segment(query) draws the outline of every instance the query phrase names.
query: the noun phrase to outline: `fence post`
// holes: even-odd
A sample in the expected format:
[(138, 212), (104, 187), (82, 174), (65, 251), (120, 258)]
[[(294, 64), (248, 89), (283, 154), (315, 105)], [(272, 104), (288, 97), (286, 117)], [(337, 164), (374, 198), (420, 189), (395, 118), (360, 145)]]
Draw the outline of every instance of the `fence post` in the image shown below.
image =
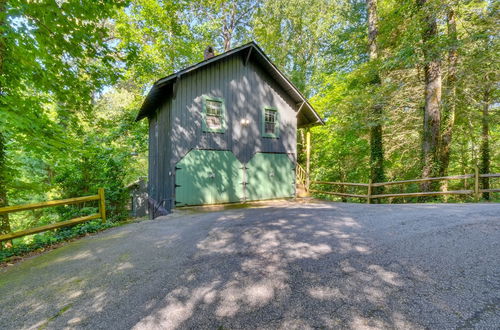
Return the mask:
[(104, 188), (98, 188), (99, 204), (99, 213), (101, 217), (102, 221), (102, 223), (105, 223), (106, 221), (105, 199), (105, 197)]
[(307, 129), (306, 134), (306, 190), (309, 191), (310, 185), (310, 163), (311, 145), (311, 136), (310, 131), (311, 130)]
[(479, 170), (477, 166), (475, 168), (475, 184), (474, 189), (475, 201), (478, 202), (479, 200)]
[(367, 204), (370, 204), (371, 203), (372, 189), (372, 179), (369, 179), (368, 187), (367, 200)]

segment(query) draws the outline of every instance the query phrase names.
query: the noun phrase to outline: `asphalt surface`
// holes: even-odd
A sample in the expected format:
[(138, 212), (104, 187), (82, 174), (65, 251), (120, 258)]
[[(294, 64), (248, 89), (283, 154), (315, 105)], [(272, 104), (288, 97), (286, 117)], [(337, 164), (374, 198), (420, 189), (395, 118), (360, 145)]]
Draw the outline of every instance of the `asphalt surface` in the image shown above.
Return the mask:
[(132, 329), (303, 329), (344, 328), (453, 329), (457, 328), (498, 329), (500, 325), (500, 204), (444, 204), (369, 205), (359, 204), (274, 202), (266, 206), (200, 213), (178, 214), (119, 227), (73, 242), (0, 271), (0, 329), (48, 328)]

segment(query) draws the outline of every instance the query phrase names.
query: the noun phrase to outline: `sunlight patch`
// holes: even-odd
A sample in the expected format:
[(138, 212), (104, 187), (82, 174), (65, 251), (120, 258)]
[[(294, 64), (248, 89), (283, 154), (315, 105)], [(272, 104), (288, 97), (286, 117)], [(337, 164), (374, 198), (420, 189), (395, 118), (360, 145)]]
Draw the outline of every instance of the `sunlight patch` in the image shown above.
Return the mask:
[(366, 246), (358, 245), (353, 248), (358, 252), (363, 253), (369, 253), (370, 251), (370, 249)]
[(348, 273), (355, 272), (356, 270), (349, 262), (349, 261), (344, 260), (340, 262), (341, 270), (346, 273)]
[(383, 298), (384, 300), (386, 296), (387, 295), (380, 290), (380, 289), (373, 287), (366, 287), (362, 289), (364, 290), (363, 291), (367, 300), (373, 303), (383, 302)]
[(250, 306), (262, 306), (268, 303), (274, 296), (274, 288), (270, 283), (262, 282), (252, 285), (248, 286), (245, 290), (246, 299)]
[(333, 251), (330, 246), (326, 244), (311, 245), (311, 244), (303, 242), (298, 242), (296, 243), (289, 243), (286, 245), (285, 252), (289, 258), (296, 259), (301, 259), (306, 258), (317, 259), (322, 256)]
[(385, 329), (390, 328), (386, 323), (381, 320), (379, 320), (372, 318), (367, 318), (357, 315), (358, 316), (354, 316), (352, 321), (351, 322), (350, 328), (354, 329), (371, 330)]
[(341, 219), (344, 221), (340, 224), (347, 227), (357, 228), (361, 228), (361, 224), (360, 226), (359, 223), (358, 223), (353, 219), (349, 217), (345, 217)]
[(371, 265), (367, 268), (373, 271), (375, 271), (376, 275), (381, 279), (386, 282), (393, 285), (400, 286), (402, 285), (402, 283), (398, 278), (399, 274), (385, 270), (384, 268), (378, 265)]
[(82, 295), (83, 293), (83, 291), (79, 290), (77, 291), (75, 291), (71, 293), (68, 295), (68, 299), (71, 299), (76, 298)]
[(329, 236), (333, 235), (332, 234), (331, 232), (323, 231), (316, 231), (314, 234), (314, 236), (324, 237)]
[(208, 237), (204, 240), (197, 244), (197, 246), (200, 250), (204, 250), (208, 253), (234, 253), (236, 250), (236, 246), (232, 241), (234, 236), (231, 232), (217, 230), (213, 230)]
[(79, 317), (75, 317), (71, 319), (66, 323), (70, 325), (75, 325), (81, 322), (83, 320)]
[(237, 314), (242, 306), (246, 306), (257, 307), (261, 307), (271, 302), (275, 295), (276, 290), (283, 289), (286, 287), (281, 280), (273, 280), (268, 279), (242, 286), (241, 285), (242, 280), (234, 280), (228, 283), (226, 287), (220, 294), (221, 302), (216, 311), (217, 316), (222, 317), (231, 317)]
[(123, 262), (121, 263), (117, 266), (116, 271), (120, 271), (128, 269), (131, 269), (135, 267), (129, 262)]
[(319, 287), (314, 287), (309, 289), (308, 291), (309, 295), (316, 299), (323, 300), (340, 299), (345, 297), (340, 291), (338, 288), (333, 288), (322, 286), (317, 286)]
[(145, 317), (136, 324), (132, 329), (145, 329), (158, 328), (158, 325), (161, 324), (161, 328), (165, 328), (169, 329), (178, 327), (193, 315), (194, 310), (199, 302), (212, 302), (215, 296), (214, 288), (219, 282), (215, 281), (209, 285), (190, 290), (185, 287), (178, 288), (169, 293), (166, 298), (166, 306), (163, 308)]
[(281, 324), (280, 329), (287, 330), (292, 330), (296, 329), (305, 330), (314, 329), (303, 320), (301, 319), (294, 319), (292, 320), (288, 320), (284, 321), (282, 325)]

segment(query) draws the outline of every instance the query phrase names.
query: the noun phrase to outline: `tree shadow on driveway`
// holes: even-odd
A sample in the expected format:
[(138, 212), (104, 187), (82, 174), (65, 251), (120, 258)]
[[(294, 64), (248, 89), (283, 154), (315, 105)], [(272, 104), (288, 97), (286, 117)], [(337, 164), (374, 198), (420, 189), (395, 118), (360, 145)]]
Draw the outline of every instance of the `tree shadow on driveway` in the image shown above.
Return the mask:
[(250, 329), (263, 328), (434, 328), (487, 326), (499, 323), (498, 270), (499, 240), (498, 207), (417, 205), (370, 205), (328, 203), (300, 204), (281, 202), (264, 207), (168, 217), (118, 228), (29, 260), (0, 275), (0, 294), (13, 297), (2, 308), (0, 328), (34, 328), (38, 327), (167, 329), (180, 328), (246, 328)]

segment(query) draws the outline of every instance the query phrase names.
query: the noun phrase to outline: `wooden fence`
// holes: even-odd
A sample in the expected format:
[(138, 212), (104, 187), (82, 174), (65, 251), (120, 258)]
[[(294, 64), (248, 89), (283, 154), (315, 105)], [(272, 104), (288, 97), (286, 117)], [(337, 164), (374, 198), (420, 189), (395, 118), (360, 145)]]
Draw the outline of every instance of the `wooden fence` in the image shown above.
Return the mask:
[(52, 224), (28, 229), (21, 231), (0, 235), (0, 242), (45, 231), (81, 223), (95, 219), (101, 218), (103, 223), (106, 223), (105, 204), (105, 194), (103, 188), (99, 188), (97, 195), (58, 200), (31, 204), (11, 206), (0, 208), (0, 215), (29, 210), (64, 205), (76, 204), (91, 201), (98, 201), (99, 209), (98, 213)]
[[(496, 178), (500, 177), (500, 173), (492, 174), (480, 174), (476, 168), (475, 174), (471, 174), (452, 176), (438, 177), (418, 179), (377, 183), (372, 183), (371, 180), (367, 183), (330, 182), (324, 181), (312, 181), (309, 183), (316, 185), (331, 185), (346, 186), (367, 187), (367, 194), (354, 194), (342, 192), (327, 191), (323, 191), (312, 189), (307, 190), (310, 192), (345, 197), (366, 198), (368, 204), (370, 204), (372, 199), (398, 197), (417, 197), (428, 196), (451, 195), (473, 195), (477, 202), (481, 193), (488, 192), (500, 192), (500, 189), (479, 189), (479, 178)], [(394, 193), (372, 194), (372, 188), (391, 185), (404, 184), (418, 183), (434, 181), (444, 181), (464, 179), (468, 179), (470, 178), (474, 178), (474, 189), (455, 190), (445, 191), (420, 192), (406, 193)]]

